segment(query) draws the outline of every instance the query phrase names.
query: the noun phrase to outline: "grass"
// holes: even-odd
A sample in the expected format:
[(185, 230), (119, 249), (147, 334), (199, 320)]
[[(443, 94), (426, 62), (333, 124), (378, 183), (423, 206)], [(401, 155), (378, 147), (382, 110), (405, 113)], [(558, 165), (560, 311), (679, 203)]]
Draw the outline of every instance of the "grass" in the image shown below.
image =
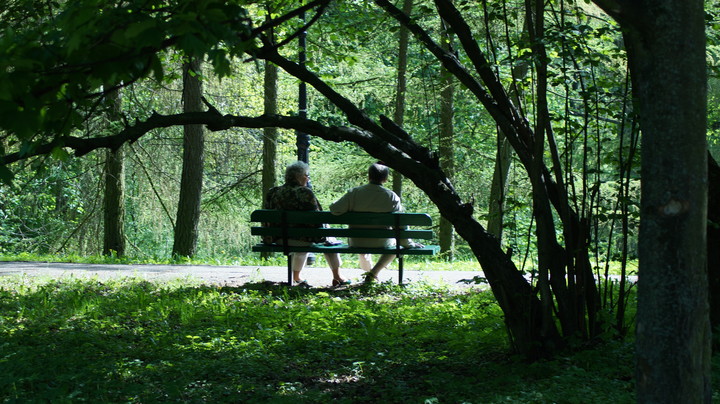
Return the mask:
[(634, 403), (632, 344), (614, 340), (583, 351), (566, 353), (553, 360), (530, 364), (508, 354), (501, 312), (491, 294), (458, 292), (421, 285), (405, 288), (384, 284), (365, 290), (298, 290), (270, 284), (250, 284), (238, 289), (180, 282), (156, 283), (131, 279), (102, 282), (95, 280), (43, 280), (25, 277), (0, 277), (0, 396), (6, 402), (152, 402), (367, 403)]

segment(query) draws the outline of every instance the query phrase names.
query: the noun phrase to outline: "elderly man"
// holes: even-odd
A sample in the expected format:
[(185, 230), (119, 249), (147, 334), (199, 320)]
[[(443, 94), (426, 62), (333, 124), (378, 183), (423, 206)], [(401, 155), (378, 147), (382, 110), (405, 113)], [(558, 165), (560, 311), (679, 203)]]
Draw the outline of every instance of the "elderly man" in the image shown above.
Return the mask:
[[(337, 201), (330, 205), (330, 211), (334, 214), (341, 214), (347, 212), (375, 212), (379, 213), (400, 212), (404, 210), (398, 195), (382, 185), (388, 180), (389, 168), (380, 162), (370, 165), (368, 172), (368, 184), (354, 188), (349, 191)], [(367, 272), (366, 282), (372, 282), (377, 279), (378, 273), (390, 264), (396, 255), (392, 254), (382, 254), (374, 266), (370, 259), (370, 254), (359, 254), (360, 268)], [(364, 247), (395, 247), (395, 239), (376, 239), (352, 238), (348, 241), (351, 246)], [(408, 239), (404, 239), (400, 241), (403, 247), (422, 246)]]

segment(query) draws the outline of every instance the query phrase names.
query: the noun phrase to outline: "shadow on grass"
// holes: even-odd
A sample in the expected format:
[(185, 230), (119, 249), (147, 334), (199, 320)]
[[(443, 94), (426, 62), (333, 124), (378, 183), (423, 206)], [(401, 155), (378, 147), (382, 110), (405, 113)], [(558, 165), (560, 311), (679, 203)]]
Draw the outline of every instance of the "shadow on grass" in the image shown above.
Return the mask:
[[(631, 361), (621, 345), (616, 352), (589, 356), (581, 363), (560, 361), (529, 365), (507, 355), (502, 317), (490, 294), (411, 288), (391, 284), (361, 285), (339, 288), (289, 288), (282, 283), (261, 282), (235, 287), (168, 285), (128, 280), (106, 283), (96, 281), (52, 282), (34, 287), (0, 288), (0, 395), (14, 402), (211, 402), (390, 402), (509, 402), (600, 402), (581, 398), (594, 397), (610, 402), (627, 402), (630, 367), (617, 367), (623, 361)], [(585, 387), (574, 392), (569, 389), (573, 384)]]

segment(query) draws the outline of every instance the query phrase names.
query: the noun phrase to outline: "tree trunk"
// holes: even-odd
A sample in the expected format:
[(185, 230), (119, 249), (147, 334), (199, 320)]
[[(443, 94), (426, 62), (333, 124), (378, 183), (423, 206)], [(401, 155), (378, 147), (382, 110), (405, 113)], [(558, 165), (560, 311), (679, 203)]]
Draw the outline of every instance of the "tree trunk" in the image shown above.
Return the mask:
[[(507, 186), (507, 180), (512, 160), (512, 148), (508, 140), (501, 131), (498, 131), (497, 138), (497, 145), (495, 163), (489, 199), (488, 220), (487, 228), (489, 233), (492, 234), (502, 242), (502, 232), (504, 219), (505, 197)], [(517, 108), (521, 108), (521, 93), (517, 84), (525, 79), (531, 67), (527, 61), (519, 60), (512, 61), (512, 84), (508, 91), (508, 96)], [(524, 34), (523, 37), (527, 37), (527, 33), (528, 25), (526, 20), (523, 30)], [(507, 49), (512, 49), (512, 43), (506, 43)], [(505, 15), (506, 19), (511, 17)]]
[[(711, 329), (718, 331), (720, 326), (720, 247), (720, 207), (720, 166), (712, 156), (708, 152), (708, 182), (709, 186), (708, 195), (708, 214), (707, 237), (707, 252), (710, 312)], [(715, 337), (713, 349), (716, 352), (720, 350), (720, 337)]]
[(637, 360), (637, 400), (641, 403), (711, 402), (710, 367), (710, 336), (706, 253), (700, 246), (706, 245), (707, 207), (706, 82), (704, 19), (703, 1), (642, 0), (638, 1), (623, 1), (620, 9), (610, 9), (623, 27), (634, 94), (637, 100), (642, 135), (641, 154), (641, 219), (639, 241), (639, 272), (636, 344)]
[[(125, 255), (125, 241), (124, 222), (125, 212), (124, 195), (125, 189), (124, 166), (124, 152), (122, 146), (114, 151), (110, 150), (106, 151), (105, 168), (104, 213), (104, 222), (103, 255), (115, 255), (120, 258)], [(109, 96), (111, 107), (108, 119), (112, 122), (120, 121), (121, 101), (119, 91), (113, 91)]]
[(504, 217), (505, 195), (507, 187), (507, 180), (509, 172), (511, 160), (511, 153), (512, 149), (507, 140), (502, 134), (498, 132), (497, 139), (497, 146), (495, 163), (489, 198), (488, 220), (487, 231), (499, 240), (502, 240), (502, 233)]
[[(453, 181), (454, 173), (454, 126), (453, 122), (454, 114), (454, 85), (453, 76), (446, 69), (441, 69), (440, 116), (439, 144), (438, 151), (440, 167), (446, 174), (449, 180)], [(452, 261), (453, 257), (453, 226), (445, 217), (441, 216), (439, 224), (438, 238), (439, 238), (440, 251), (445, 260)], [(452, 53), (452, 33), (446, 30), (445, 23), (441, 23), (440, 36), (441, 45), (447, 51)]]
[[(402, 126), (404, 122), (405, 104), (407, 80), (406, 73), (407, 73), (409, 34), (408, 29), (401, 25), (399, 32), (398, 61), (396, 89), (395, 106), (394, 111), (393, 120), (398, 126)], [(402, 195), (402, 176), (394, 170), (392, 172), (392, 188), (395, 193), (400, 196)], [(403, 11), (409, 14), (412, 10), (413, 0), (403, 0)]]
[[(268, 127), (263, 129), (264, 133), (263, 142), (262, 192), (263, 198), (267, 191), (276, 185), (276, 178), (275, 171), (277, 155), (277, 145), (278, 129), (275, 127)], [(264, 83), (264, 114), (273, 115), (277, 113), (277, 88), (278, 68), (272, 62), (265, 62)]]
[[(277, 181), (276, 178), (275, 168), (277, 164), (277, 147), (278, 129), (275, 127), (264, 127), (262, 166), (262, 191), (263, 201), (265, 200), (265, 196), (270, 189), (276, 186)], [(270, 62), (265, 61), (264, 84), (264, 114), (269, 115), (273, 115), (277, 113), (277, 88), (278, 70), (277, 66)], [(261, 252), (261, 258), (265, 259), (271, 256), (273, 253), (265, 252)]]
[[(184, 125), (183, 152), (183, 165), (172, 255), (175, 256), (192, 257), (196, 251), (203, 179), (204, 155), (204, 128), (200, 125)], [(202, 85), (200, 77), (200, 61), (194, 59), (183, 65), (183, 98), (184, 112), (194, 112), (202, 110)]]

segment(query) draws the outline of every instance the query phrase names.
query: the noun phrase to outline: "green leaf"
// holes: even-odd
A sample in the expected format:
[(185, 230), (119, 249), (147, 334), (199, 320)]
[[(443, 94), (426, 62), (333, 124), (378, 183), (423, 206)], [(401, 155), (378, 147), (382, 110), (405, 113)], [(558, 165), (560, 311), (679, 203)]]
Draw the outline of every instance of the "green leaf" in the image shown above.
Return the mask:
[(61, 161), (67, 161), (70, 157), (69, 153), (67, 151), (64, 147), (56, 147), (52, 149), (51, 156), (55, 159)]

